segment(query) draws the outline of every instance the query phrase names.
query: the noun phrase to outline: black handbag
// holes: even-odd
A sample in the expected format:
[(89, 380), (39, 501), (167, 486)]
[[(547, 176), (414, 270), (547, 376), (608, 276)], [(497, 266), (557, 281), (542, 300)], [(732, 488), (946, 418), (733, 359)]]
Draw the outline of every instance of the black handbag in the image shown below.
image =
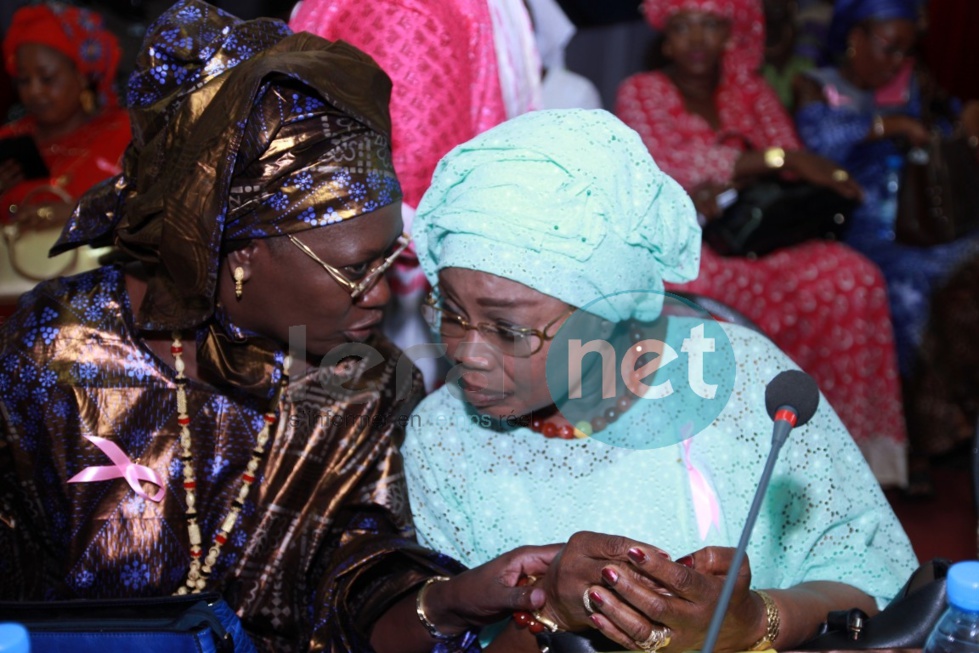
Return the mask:
[(236, 614), (217, 593), (156, 598), (14, 602), (0, 602), (0, 620), (20, 623), (28, 629), (32, 653), (104, 653), (108, 651), (139, 651), (143, 653), (257, 653)]
[(794, 246), (813, 239), (839, 239), (843, 234), (857, 203), (828, 188), (804, 182), (791, 182), (775, 179), (765, 179), (741, 190), (735, 202), (725, 209), (721, 216), (707, 223), (703, 231), (703, 238), (710, 247), (721, 255), (755, 258), (763, 256), (777, 249)]

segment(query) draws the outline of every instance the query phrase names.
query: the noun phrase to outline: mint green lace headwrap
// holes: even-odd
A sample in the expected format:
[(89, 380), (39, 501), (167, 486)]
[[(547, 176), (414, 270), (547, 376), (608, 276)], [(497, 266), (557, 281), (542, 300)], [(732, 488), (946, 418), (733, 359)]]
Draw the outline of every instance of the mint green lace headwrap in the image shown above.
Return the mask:
[(699, 267), (701, 236), (691, 199), (675, 181), (659, 170), (638, 134), (605, 110), (571, 110), (533, 111), (502, 124), (453, 149), (440, 162), (419, 207), (412, 231), (421, 265), (433, 285), (441, 268), (458, 267), (491, 273), (521, 283), (579, 308), (605, 298), (588, 309), (610, 320), (653, 319), (661, 313), (663, 282), (684, 282), (696, 277)]

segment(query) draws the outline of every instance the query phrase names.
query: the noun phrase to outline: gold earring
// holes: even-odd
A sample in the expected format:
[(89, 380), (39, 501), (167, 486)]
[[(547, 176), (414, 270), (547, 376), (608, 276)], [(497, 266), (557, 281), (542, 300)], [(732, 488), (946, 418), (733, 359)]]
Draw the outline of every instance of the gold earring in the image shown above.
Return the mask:
[(235, 291), (236, 299), (241, 300), (243, 293), (243, 289), (244, 269), (238, 265), (233, 272), (233, 277), (235, 281)]
[(84, 89), (80, 95), (80, 105), (85, 114), (92, 114), (95, 110), (95, 94), (89, 89)]

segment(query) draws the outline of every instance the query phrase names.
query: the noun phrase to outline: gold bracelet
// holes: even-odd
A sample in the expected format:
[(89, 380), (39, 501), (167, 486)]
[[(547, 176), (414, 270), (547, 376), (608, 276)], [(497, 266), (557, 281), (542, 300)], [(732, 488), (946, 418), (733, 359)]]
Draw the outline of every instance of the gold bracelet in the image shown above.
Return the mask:
[(761, 597), (765, 605), (766, 613), (766, 631), (762, 638), (748, 649), (750, 651), (761, 651), (773, 648), (775, 641), (778, 637), (780, 626), (780, 613), (777, 605), (770, 595), (766, 592), (759, 590), (753, 590), (757, 595)]
[(430, 621), (426, 614), (423, 603), (426, 592), (433, 583), (449, 581), (450, 577), (440, 576), (435, 576), (427, 580), (423, 585), (419, 591), (416, 598), (416, 612), (419, 620), (430, 636), (437, 640), (444, 641), (454, 639), (458, 635), (451, 635), (443, 633)]
[(780, 147), (771, 147), (764, 150), (764, 162), (767, 168), (772, 169), (780, 169), (784, 166), (786, 154), (784, 149)]

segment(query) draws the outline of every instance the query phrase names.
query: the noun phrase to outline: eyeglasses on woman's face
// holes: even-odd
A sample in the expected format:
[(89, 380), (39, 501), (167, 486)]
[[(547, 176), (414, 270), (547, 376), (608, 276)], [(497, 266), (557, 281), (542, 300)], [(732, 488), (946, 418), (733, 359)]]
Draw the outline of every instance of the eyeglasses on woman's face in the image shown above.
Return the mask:
[(541, 350), (544, 342), (552, 340), (557, 335), (548, 333), (558, 322), (574, 313), (574, 307), (553, 319), (541, 329), (514, 325), (501, 321), (472, 323), (459, 314), (445, 308), (437, 285), (425, 298), (422, 305), (422, 315), (428, 324), (445, 339), (462, 339), (471, 330), (478, 331), (487, 343), (506, 354), (517, 357), (529, 357)]
[[(321, 265), (336, 282), (347, 291), (353, 302), (369, 291), (393, 264), (401, 253), (412, 243), (409, 234), (403, 233), (394, 243), (391, 250), (380, 263), (369, 269), (367, 263), (345, 267), (345, 269), (350, 270), (355, 278), (350, 278), (339, 269), (323, 261), (308, 247), (292, 234), (288, 234), (289, 240), (301, 251)], [(363, 273), (358, 269), (363, 267)]]

